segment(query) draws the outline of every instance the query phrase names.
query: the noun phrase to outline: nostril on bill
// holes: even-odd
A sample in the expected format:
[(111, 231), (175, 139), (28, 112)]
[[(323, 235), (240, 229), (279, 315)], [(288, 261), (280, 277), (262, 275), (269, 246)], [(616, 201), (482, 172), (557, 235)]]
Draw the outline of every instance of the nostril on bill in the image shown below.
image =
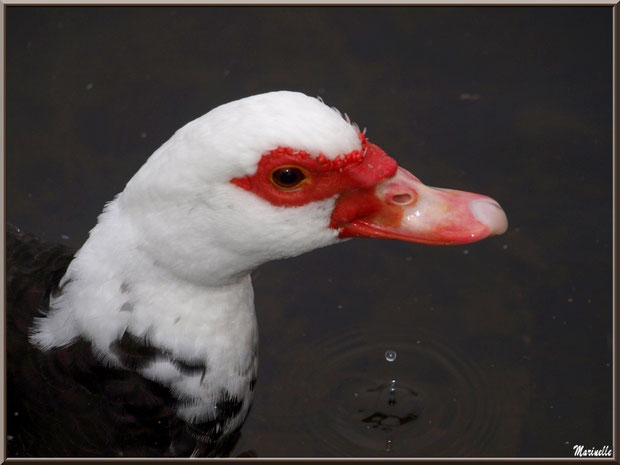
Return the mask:
[(399, 205), (408, 205), (414, 202), (415, 198), (414, 196), (408, 193), (403, 193), (405, 194), (398, 194), (394, 195), (391, 199), (392, 202)]

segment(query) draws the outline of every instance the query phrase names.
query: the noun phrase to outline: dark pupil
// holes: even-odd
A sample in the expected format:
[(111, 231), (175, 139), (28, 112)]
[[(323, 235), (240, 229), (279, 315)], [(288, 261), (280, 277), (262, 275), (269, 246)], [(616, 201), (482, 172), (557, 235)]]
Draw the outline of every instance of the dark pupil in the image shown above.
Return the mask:
[(277, 170), (274, 174), (274, 180), (280, 185), (284, 187), (290, 187), (295, 185), (302, 181), (304, 177), (303, 173), (299, 170), (295, 168), (285, 168)]

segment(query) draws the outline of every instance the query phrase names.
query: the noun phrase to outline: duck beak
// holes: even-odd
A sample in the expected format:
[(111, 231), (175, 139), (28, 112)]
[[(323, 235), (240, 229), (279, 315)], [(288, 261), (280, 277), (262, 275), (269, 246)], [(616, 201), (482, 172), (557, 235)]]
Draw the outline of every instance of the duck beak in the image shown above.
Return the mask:
[(343, 194), (338, 200), (332, 215), (332, 227), (339, 228), (339, 238), (361, 237), (394, 239), (427, 244), (450, 245), (471, 243), (487, 237), (504, 233), (508, 225), (507, 218), (503, 210), (497, 202), (491, 198), (483, 195), (460, 191), (426, 186), (417, 178), (406, 170), (399, 167), (394, 176), (381, 182), (372, 188), (355, 190)]

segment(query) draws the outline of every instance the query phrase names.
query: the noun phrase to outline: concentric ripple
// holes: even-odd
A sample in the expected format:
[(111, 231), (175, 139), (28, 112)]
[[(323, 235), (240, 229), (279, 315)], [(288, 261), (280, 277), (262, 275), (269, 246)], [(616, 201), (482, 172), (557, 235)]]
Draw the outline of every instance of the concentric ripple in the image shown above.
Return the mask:
[[(439, 341), (439, 335), (421, 331), (406, 337), (363, 332), (359, 330), (314, 343), (313, 358), (317, 363), (291, 375), (304, 379), (304, 403), (315, 406), (313, 414), (306, 414), (304, 430), (317, 439), (317, 446), (327, 454), (339, 456), (437, 456), (450, 457), (484, 455), (485, 446), (494, 442), (495, 427), (498, 421), (493, 394), (489, 393), (481, 372), (473, 361), (459, 355), (456, 349)], [(385, 354), (388, 349), (397, 353), (397, 359), (392, 362), (386, 361)]]

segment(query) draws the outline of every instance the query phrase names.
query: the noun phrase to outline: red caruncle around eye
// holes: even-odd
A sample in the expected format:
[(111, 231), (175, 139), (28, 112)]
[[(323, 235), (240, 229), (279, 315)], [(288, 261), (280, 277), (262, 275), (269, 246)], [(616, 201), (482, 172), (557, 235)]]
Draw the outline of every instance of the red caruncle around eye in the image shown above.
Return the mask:
[(230, 182), (260, 197), (277, 206), (300, 206), (316, 201), (320, 201), (351, 190), (371, 188), (383, 179), (393, 176), (397, 168), (396, 162), (382, 151), (379, 147), (364, 140), (362, 150), (357, 150), (331, 158), (321, 154), (314, 156), (304, 151), (286, 147), (279, 147), (264, 154), (259, 161), (255, 174), (234, 178)]

